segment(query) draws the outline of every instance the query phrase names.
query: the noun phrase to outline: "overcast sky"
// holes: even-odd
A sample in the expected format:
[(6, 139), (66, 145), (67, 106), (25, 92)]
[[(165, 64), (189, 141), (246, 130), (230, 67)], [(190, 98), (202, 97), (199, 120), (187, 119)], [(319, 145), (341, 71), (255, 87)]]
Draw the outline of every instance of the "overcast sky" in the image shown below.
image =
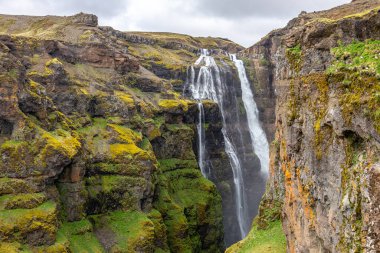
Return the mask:
[(5, 14), (40, 15), (71, 15), (80, 12), (92, 13), (98, 15), (100, 25), (108, 25), (122, 31), (151, 31), (185, 33), (195, 36), (211, 36), (227, 38), (247, 47), (252, 45), (269, 32), (274, 29), (282, 27), (292, 18), (296, 16), (303, 10), (307, 12), (328, 9), (346, 3), (352, 0), (58, 0), (19, 0), (15, 1), (5, 0), (0, 0), (0, 13)]

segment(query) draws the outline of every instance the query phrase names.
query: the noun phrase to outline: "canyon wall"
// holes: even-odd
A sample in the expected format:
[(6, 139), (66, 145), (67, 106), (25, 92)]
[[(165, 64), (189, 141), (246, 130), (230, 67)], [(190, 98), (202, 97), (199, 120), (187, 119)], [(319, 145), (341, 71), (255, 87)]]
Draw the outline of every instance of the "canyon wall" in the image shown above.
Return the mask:
[[(380, 99), (380, 1), (357, 0), (351, 3), (326, 11), (310, 13), (303, 12), (296, 18), (290, 21), (285, 28), (273, 31), (256, 44), (240, 53), (251, 66), (250, 71), (255, 74), (251, 79), (259, 79), (252, 84), (266, 85), (262, 89), (256, 88), (258, 98), (268, 90), (276, 97), (275, 117), (275, 130), (271, 147), (270, 175), (265, 195), (261, 203), (259, 217), (254, 221), (253, 234), (231, 248), (227, 252), (251, 252), (257, 228), (267, 230), (271, 223), (281, 220), (287, 243), (287, 252), (378, 252), (380, 248), (379, 178), (380, 174)], [(265, 124), (273, 119), (264, 112), (272, 110), (261, 104)]]
[[(196, 133), (197, 107), (196, 102), (181, 98), (181, 94), (186, 78), (186, 68), (196, 60), (200, 47), (235, 52), (243, 48), (228, 40), (208, 38), (194, 38), (184, 35), (164, 33), (123, 33), (108, 27), (98, 27), (96, 16), (82, 13), (71, 17), (54, 17), (0, 16), (0, 154), (0, 252), (80, 252), (84, 249), (95, 252), (222, 252), (224, 248), (222, 199), (215, 185), (201, 175), (196, 158)], [(230, 169), (221, 138), (221, 121), (218, 105), (210, 101), (205, 106), (208, 144), (211, 165), (219, 171), (214, 176), (221, 179), (218, 188), (224, 188), (227, 193), (230, 189)]]

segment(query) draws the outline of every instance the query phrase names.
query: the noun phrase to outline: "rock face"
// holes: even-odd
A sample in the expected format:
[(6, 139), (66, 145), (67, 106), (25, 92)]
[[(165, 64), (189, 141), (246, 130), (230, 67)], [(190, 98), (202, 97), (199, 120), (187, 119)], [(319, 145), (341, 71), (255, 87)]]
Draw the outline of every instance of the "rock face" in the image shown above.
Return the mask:
[[(97, 27), (97, 19), (95, 15), (79, 14), (71, 17), (52, 17), (0, 16), (0, 23), (0, 101), (0, 252), (79, 252), (84, 249), (94, 252), (221, 252), (224, 247), (221, 197), (215, 185), (203, 177), (198, 167), (195, 150), (197, 106), (194, 102), (183, 98), (175, 90), (181, 90), (186, 76), (186, 67), (197, 59), (195, 48), (218, 47), (239, 50), (240, 46), (224, 39), (197, 38), (176, 34), (129, 34), (116, 31), (111, 28)], [(221, 131), (217, 105), (211, 102), (204, 110), (208, 117), (208, 135), (214, 139), (212, 153), (214, 158), (225, 157), (223, 144), (220, 140)], [(228, 162), (215, 165), (222, 171), (228, 170)]]
[[(275, 133), (271, 148), (271, 171), (266, 193), (261, 205), (260, 214), (255, 223), (260, 227), (265, 227), (280, 214), (287, 240), (287, 252), (380, 252), (380, 243), (379, 184), (374, 183), (379, 177), (380, 137), (380, 99), (380, 62), (379, 58), (380, 42), (380, 1), (359, 0), (327, 11), (304, 14), (290, 21), (286, 27), (272, 32), (252, 47), (240, 53), (241, 57), (246, 57), (253, 67), (250, 71), (255, 73), (259, 82), (268, 86), (263, 90), (276, 95), (276, 106)], [(244, 242), (234, 247), (247, 249), (248, 245)], [(278, 212), (269, 213), (268, 210), (275, 210), (279, 206)]]

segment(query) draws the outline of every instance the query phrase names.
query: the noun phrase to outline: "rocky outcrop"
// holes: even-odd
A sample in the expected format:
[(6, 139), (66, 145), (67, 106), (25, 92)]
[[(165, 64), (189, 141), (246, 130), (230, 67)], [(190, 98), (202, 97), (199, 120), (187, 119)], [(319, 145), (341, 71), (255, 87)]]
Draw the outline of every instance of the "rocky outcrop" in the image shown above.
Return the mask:
[[(359, 0), (327, 11), (311, 13), (302, 13), (284, 28), (272, 32), (255, 45), (240, 54), (253, 62), (253, 70), (261, 80), (267, 80), (269, 90), (274, 90), (276, 97), (276, 129), (271, 149), (271, 171), (266, 193), (262, 202), (259, 216), (256, 220), (255, 227), (264, 228), (270, 225), (280, 214), (286, 236), (288, 252), (376, 252), (380, 249), (378, 195), (379, 187), (373, 183), (378, 178), (379, 138), (379, 75), (380, 1)], [(234, 247), (245, 249), (249, 245), (246, 241)], [(267, 211), (275, 210), (272, 214)], [(268, 67), (261, 67), (265, 63)]]
[[(94, 15), (80, 14), (71, 17), (31, 17), (3, 16), (0, 22), (9, 35), (0, 35), (0, 154), (0, 252), (78, 252), (84, 249), (95, 252), (221, 252), (223, 248), (223, 226), (221, 198), (216, 186), (202, 176), (197, 163), (195, 149), (195, 123), (197, 108), (195, 103), (182, 97), (175, 91), (184, 81), (187, 61), (195, 62), (196, 56), (193, 52), (175, 47), (162, 48), (156, 45), (150, 48), (140, 44), (123, 39), (119, 32), (111, 38), (108, 32), (97, 27), (97, 19)], [(210, 117), (208, 133), (213, 136), (220, 135), (220, 117)], [(218, 107), (211, 103), (205, 110), (207, 115), (215, 115)], [(175, 65), (169, 58), (161, 57), (162, 51), (176, 57)], [(217, 158), (225, 155), (223, 149), (215, 149), (214, 154)], [(161, 65), (164, 75), (155, 75), (156, 65)], [(14, 26), (6, 27), (7, 19), (15, 20)], [(21, 36), (13, 31), (18, 29), (27, 32)], [(65, 30), (64, 34), (57, 31), (57, 27)], [(203, 43), (194, 39), (196, 45)], [(144, 46), (144, 54), (139, 51)]]

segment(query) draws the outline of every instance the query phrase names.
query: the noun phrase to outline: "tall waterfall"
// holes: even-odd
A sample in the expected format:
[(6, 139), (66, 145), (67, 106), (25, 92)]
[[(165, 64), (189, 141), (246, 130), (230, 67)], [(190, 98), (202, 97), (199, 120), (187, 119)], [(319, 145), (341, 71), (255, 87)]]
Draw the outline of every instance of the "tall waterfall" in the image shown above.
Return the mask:
[(202, 100), (212, 100), (218, 104), (220, 109), (223, 122), (222, 132), (224, 137), (225, 151), (228, 156), (232, 168), (233, 176), (233, 180), (235, 188), (235, 206), (240, 233), (240, 238), (245, 237), (249, 231), (251, 222), (251, 218), (248, 214), (248, 211), (246, 195), (244, 189), (244, 180), (242, 167), (240, 159), (237, 153), (237, 147), (234, 146), (231, 140), (231, 130), (226, 127), (226, 113), (223, 101), (228, 89), (226, 82), (222, 81), (220, 70), (213, 57), (209, 54), (208, 50), (203, 49), (199, 58), (195, 63), (196, 67), (203, 63), (199, 70), (197, 78), (195, 78), (194, 66), (190, 68), (190, 76), (189, 78), (191, 95), (193, 99), (198, 100), (199, 118), (197, 127), (198, 133), (198, 153), (199, 164), (203, 174), (208, 178), (209, 174), (204, 165), (205, 150), (204, 137), (204, 131), (203, 127), (204, 121), (204, 115), (203, 111)]
[(260, 124), (257, 106), (254, 100), (253, 96), (247, 76), (245, 70), (243, 61), (237, 59), (236, 54), (231, 54), (230, 56), (232, 61), (234, 62), (238, 72), (241, 85), (242, 94), (242, 98), (247, 116), (253, 150), (260, 160), (261, 168), (261, 172), (266, 175), (268, 174), (269, 160), (269, 147), (267, 139), (265, 133)]

